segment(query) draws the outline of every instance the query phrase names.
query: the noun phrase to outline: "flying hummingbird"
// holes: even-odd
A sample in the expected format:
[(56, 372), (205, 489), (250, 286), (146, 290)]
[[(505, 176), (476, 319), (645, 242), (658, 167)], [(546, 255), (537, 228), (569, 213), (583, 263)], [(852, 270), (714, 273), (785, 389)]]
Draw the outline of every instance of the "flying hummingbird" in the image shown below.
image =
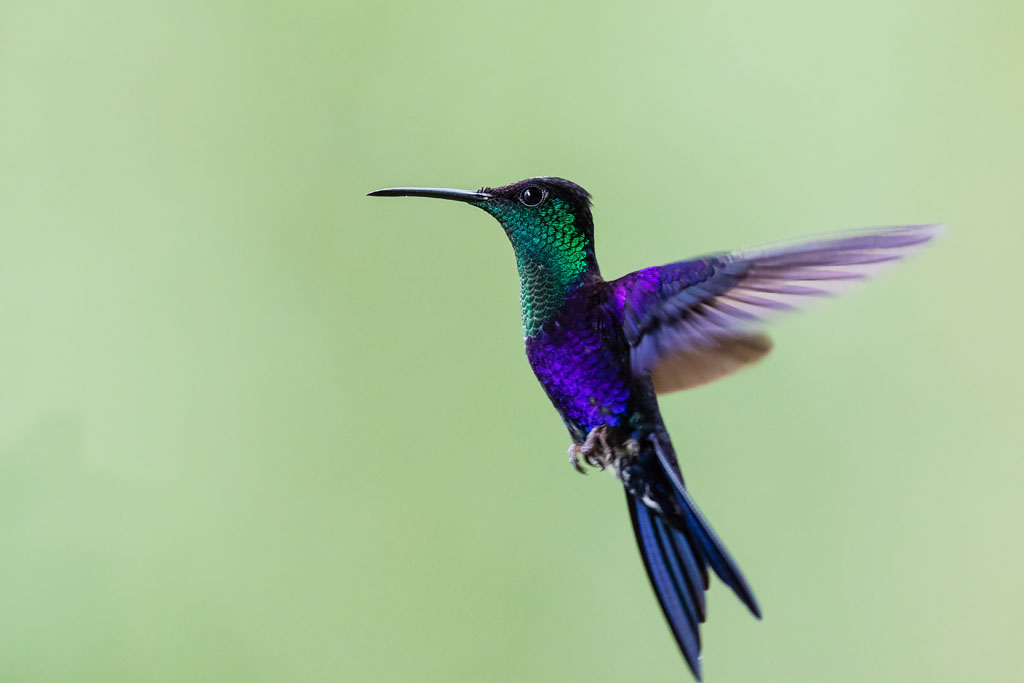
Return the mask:
[(726, 252), (639, 270), (610, 281), (603, 280), (597, 263), (589, 193), (577, 184), (557, 177), (540, 177), (480, 191), (406, 187), (377, 190), (369, 196), (414, 196), (458, 200), (482, 209), (498, 220), (514, 248), (521, 284), (521, 311), (528, 361), (571, 434), (570, 463), (583, 473), (582, 462), (613, 471), (623, 485), (635, 535), (651, 584), (684, 658), (698, 681), (701, 677), (699, 624), (705, 622), (709, 567), (759, 619), (760, 608), (744, 576), (687, 491), (656, 396), (713, 382), (763, 358), (773, 345), (762, 329), (767, 320), (849, 287), (924, 245), (942, 229), (936, 225), (897, 226), (850, 231), (744, 251)]

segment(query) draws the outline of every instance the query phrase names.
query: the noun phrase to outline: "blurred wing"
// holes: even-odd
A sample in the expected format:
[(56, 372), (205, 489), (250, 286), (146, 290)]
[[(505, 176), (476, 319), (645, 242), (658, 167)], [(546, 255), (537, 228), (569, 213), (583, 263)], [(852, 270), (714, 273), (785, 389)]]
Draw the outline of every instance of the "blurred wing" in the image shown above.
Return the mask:
[(766, 334), (753, 334), (730, 339), (722, 339), (706, 346), (687, 352), (664, 354), (653, 370), (652, 377), (656, 393), (663, 394), (696, 387), (718, 380), (760, 360), (770, 351), (773, 345), (772, 340)]
[(716, 380), (760, 359), (771, 349), (771, 342), (760, 331), (766, 321), (853, 286), (920, 248), (942, 231), (938, 224), (878, 228), (844, 232), (744, 251), (719, 254), (637, 271), (610, 283), (623, 320), (634, 372), (650, 373), (659, 394), (688, 388)]

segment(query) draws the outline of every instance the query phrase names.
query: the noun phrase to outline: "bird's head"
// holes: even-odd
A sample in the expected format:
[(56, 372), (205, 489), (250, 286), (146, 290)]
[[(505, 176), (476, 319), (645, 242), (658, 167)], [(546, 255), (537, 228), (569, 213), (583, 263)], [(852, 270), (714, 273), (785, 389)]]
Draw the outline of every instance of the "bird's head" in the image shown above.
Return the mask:
[(600, 277), (594, 250), (593, 225), (590, 208), (590, 194), (579, 185), (558, 177), (536, 177), (499, 187), (485, 187), (477, 191), (431, 188), (402, 187), (372, 191), (369, 196), (414, 196), (439, 198), (464, 202), (485, 210), (499, 221), (514, 248), (523, 289), (523, 305), (524, 323), (529, 330), (562, 301), (569, 290), (586, 280)]
[(570, 181), (555, 177), (536, 177), (499, 187), (485, 187), (476, 192), (441, 188), (404, 187), (383, 189), (371, 192), (369, 196), (421, 196), (461, 201), (485, 210), (499, 221), (515, 249), (519, 260), (532, 261), (576, 267), (594, 266), (593, 225), (590, 208), (590, 195), (585, 189)]

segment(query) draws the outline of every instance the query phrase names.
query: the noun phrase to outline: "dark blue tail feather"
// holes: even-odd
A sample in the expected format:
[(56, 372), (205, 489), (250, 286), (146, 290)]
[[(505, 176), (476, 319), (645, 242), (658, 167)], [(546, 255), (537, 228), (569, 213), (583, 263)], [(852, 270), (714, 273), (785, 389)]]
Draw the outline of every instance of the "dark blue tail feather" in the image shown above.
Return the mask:
[(636, 538), (650, 580), (663, 612), (684, 657), (697, 679), (701, 680), (700, 643), (699, 625), (706, 619), (705, 592), (708, 586), (707, 567), (711, 567), (724, 583), (730, 587), (758, 619), (762, 615), (753, 593), (739, 569), (684, 487), (673, 457), (669, 458), (655, 435), (650, 438), (659, 462), (652, 476), (657, 480), (651, 490), (662, 491), (654, 506), (662, 508), (658, 512), (627, 490), (627, 499)]
[(693, 607), (698, 623), (704, 623), (706, 616), (705, 592), (707, 588), (706, 573), (701, 570), (703, 563), (699, 555), (694, 553), (692, 540), (666, 523), (663, 518), (655, 516), (653, 523), (663, 550), (681, 589), (693, 597)]
[(710, 566), (724, 583), (729, 586), (757, 618), (761, 618), (761, 611), (753, 592), (736, 563), (701, 512), (683, 484), (674, 455), (670, 458), (656, 435), (650, 438), (663, 471), (670, 481), (677, 499), (682, 507), (687, 529), (693, 532), (697, 551), (702, 555), (706, 565)]
[[(687, 562), (678, 551), (679, 546), (690, 550), (688, 541), (682, 538), (679, 544), (673, 543), (673, 536), (681, 535), (678, 531), (668, 528), (662, 519), (642, 502), (627, 492), (627, 499), (636, 538), (648, 575), (666, 619), (687, 663), (697, 680), (701, 680), (700, 643), (699, 624), (702, 620), (704, 595), (702, 588), (695, 591), (679, 567)], [(692, 551), (688, 553), (691, 562), (694, 561)], [(701, 611), (697, 612), (697, 604), (701, 605)]]
[(711, 567), (723, 582), (730, 587), (757, 618), (761, 618), (761, 611), (753, 592), (737, 565), (685, 489), (675, 491), (683, 504), (688, 526), (693, 530), (697, 538), (697, 545), (707, 565)]

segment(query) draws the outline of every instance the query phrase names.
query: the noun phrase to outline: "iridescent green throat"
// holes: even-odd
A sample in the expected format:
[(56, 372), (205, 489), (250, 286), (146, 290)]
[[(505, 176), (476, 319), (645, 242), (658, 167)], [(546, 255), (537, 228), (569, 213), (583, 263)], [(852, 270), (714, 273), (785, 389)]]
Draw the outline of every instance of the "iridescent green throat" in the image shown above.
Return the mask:
[(556, 197), (537, 207), (526, 207), (514, 202), (473, 202), (477, 206), (494, 216), (501, 224), (514, 248), (521, 285), (521, 309), (524, 332), (527, 337), (536, 334), (546, 322), (552, 318), (565, 301), (568, 293), (589, 277), (599, 274), (591, 240), (576, 222), (576, 217), (566, 202)]

